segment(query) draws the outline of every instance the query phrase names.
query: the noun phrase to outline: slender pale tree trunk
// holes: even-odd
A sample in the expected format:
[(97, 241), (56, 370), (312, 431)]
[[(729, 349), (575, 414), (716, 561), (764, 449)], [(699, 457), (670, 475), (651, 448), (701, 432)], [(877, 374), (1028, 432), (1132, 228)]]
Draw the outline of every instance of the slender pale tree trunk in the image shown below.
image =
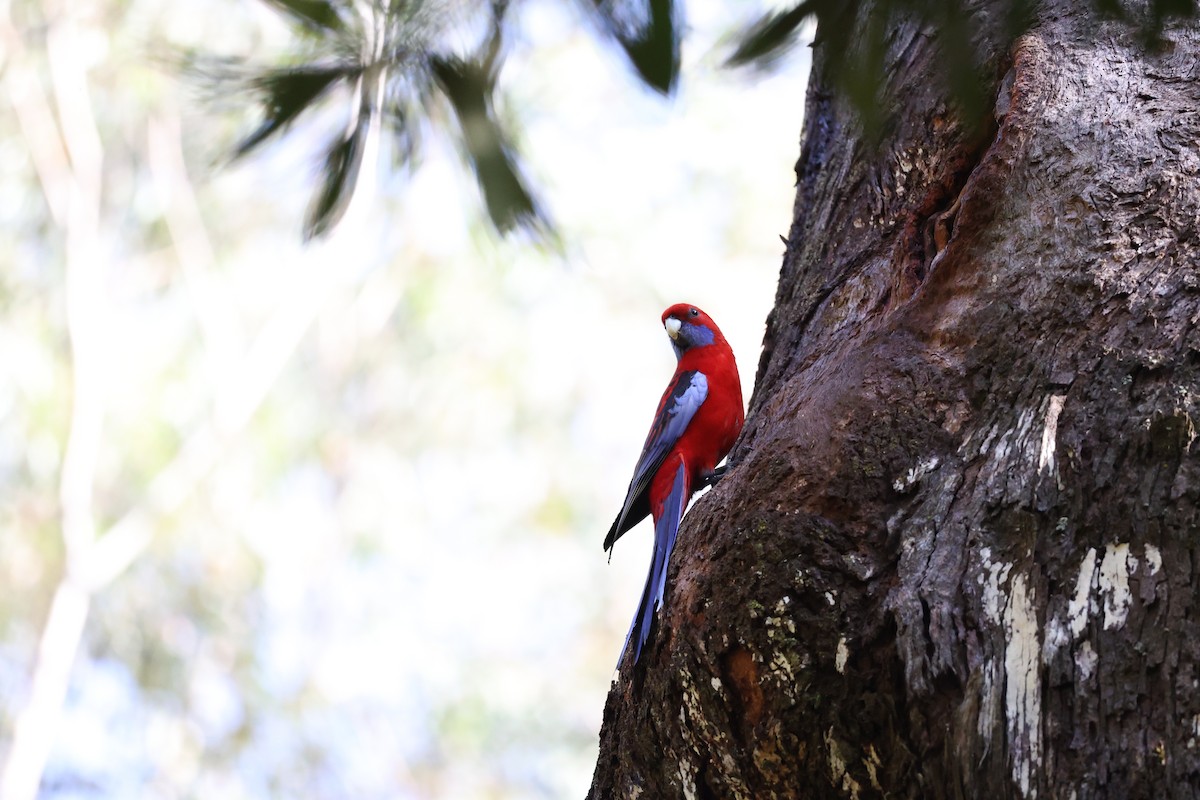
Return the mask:
[[(213, 393), (213, 415), (196, 425), (175, 457), (154, 476), (134, 507), (105, 529), (98, 530), (93, 499), (97, 460), (102, 447), (106, 384), (112, 359), (120, 357), (106, 341), (106, 238), (103, 234), (104, 147), (93, 106), (80, 34), (99, 12), (88, 4), (66, 3), (46, 22), (44, 45), (51, 92), (43, 92), (32, 37), (25, 37), (5, 14), (0, 14), (0, 45), (8, 50), (3, 87), (19, 122), (49, 208), (64, 240), (65, 315), (71, 344), (71, 422), (65, 437), (59, 491), (65, 566), (50, 603), (36, 653), (31, 655), (29, 684), (0, 767), (0, 800), (33, 800), (56, 739), (74, 663), (82, 645), (92, 598), (141, 556), (164, 520), (177, 512), (246, 429), (340, 278), (319, 245), (297, 270), (298, 278), (280, 291), (277, 310), (242, 348), (228, 325), (228, 299), (218, 296), (209, 276), (212, 254), (183, 161), (178, 120), (168, 111), (148, 127), (149, 163), (204, 338)], [(362, 209), (369, 207), (374, 190), (368, 169), (338, 230), (322, 247), (333, 249), (341, 240), (352, 241), (364, 225)], [(380, 135), (378, 116), (368, 138), (365, 163), (373, 165)]]
[(47, 32), (45, 47), (52, 89), (53, 106), (42, 92), (38, 75), (29, 65), (22, 40), (6, 18), (0, 21), (12, 63), (5, 84), (41, 178), (47, 203), (64, 236), (65, 315), (72, 359), (71, 414), (63, 452), (58, 490), (66, 568), (53, 597), (34, 663), (25, 706), (15, 721), (12, 740), (0, 779), (0, 799), (21, 800), (35, 796), (68, 688), (71, 668), (90, 607), (90, 591), (85, 574), (96, 536), (93, 491), (104, 418), (104, 380), (109, 349), (105, 342), (105, 249), (100, 229), (103, 154), (78, 43), (77, 18), (69, 13)]
[(939, 78), (937, 38), (914, 22), (893, 27), (888, 38), (884, 106), (893, 117), (878, 151), (864, 142), (851, 110), (833, 89), (819, 44), (808, 98), (795, 213), (746, 429), (728, 476), (688, 514), (672, 566), (667, 606), (635, 671), (626, 664), (608, 700), (591, 797), (1163, 798), (1200, 796), (1200, 634), (1197, 581), (1200, 475), (1195, 443), (1200, 389), (1200, 26), (1169, 26), (1160, 49), (1150, 50), (1138, 28), (1096, 18), (1091, 2), (1041, 2), (1033, 29), (1013, 43), (997, 32), (1002, 3), (982, 0), (971, 9), (982, 30), (974, 46), (993, 81), (994, 123), (970, 137), (953, 117)]

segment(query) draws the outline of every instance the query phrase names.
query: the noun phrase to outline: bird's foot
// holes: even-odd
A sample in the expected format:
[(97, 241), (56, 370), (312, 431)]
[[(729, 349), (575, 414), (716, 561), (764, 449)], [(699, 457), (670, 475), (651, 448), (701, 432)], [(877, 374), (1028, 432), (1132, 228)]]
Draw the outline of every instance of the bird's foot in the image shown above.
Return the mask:
[(724, 476), (728, 469), (728, 465), (722, 465), (709, 472), (702, 474), (699, 481), (699, 488), (709, 487), (714, 485)]

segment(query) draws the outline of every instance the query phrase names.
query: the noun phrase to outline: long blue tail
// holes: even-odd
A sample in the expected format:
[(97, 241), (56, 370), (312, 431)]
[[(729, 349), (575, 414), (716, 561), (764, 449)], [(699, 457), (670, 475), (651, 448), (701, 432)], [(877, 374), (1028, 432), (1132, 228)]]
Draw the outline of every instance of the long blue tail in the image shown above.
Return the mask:
[(655, 612), (663, 603), (669, 559), (674, 547), (680, 522), (689, 497), (689, 477), (684, 461), (680, 458), (671, 490), (664, 502), (661, 514), (655, 518), (655, 545), (647, 579), (640, 602), (621, 652), (623, 656), (631, 640), (635, 643), (635, 664), (648, 638)]

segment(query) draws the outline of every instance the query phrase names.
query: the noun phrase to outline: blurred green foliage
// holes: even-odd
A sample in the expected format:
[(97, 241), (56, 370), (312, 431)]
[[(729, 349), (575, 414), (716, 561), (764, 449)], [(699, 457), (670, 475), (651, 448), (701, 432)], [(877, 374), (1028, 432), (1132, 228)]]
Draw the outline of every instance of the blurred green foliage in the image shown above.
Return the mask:
[[(492, 0), (463, 4), (442, 0), (373, 0), (365, 17), (350, 0), (265, 0), (293, 22), (295, 49), (281, 65), (244, 62), (209, 73), (239, 80), (246, 95), (262, 109), (262, 122), (237, 148), (240, 156), (281, 133), (298, 117), (324, 101), (334, 85), (346, 87), (341, 103), (347, 128), (329, 140), (321, 176), (304, 228), (306, 238), (324, 233), (336, 224), (354, 188), (370, 121), (380, 116), (400, 145), (398, 162), (404, 164), (415, 156), (419, 130), (433, 127), (455, 140), (467, 156), (494, 226), (502, 232), (521, 228), (550, 233), (548, 216), (525, 176), (509, 134), (496, 115), (497, 77), (503, 66), (510, 8), (521, 0)], [(813, 22), (834, 83), (853, 103), (868, 134), (876, 137), (889, 122), (880, 116), (889, 34), (901, 18), (916, 19), (930, 30), (941, 49), (944, 81), (966, 127), (985, 125), (991, 100), (986, 89), (992, 82), (974, 47), (984, 24), (993, 26), (998, 5), (1002, 36), (1016, 37), (1035, 21), (1037, 0), (804, 0), (790, 7), (765, 12), (736, 35), (727, 65), (769, 68), (799, 42), (802, 25)], [(618, 45), (644, 86), (669, 97), (678, 85), (684, 6), (668, 0), (578, 0), (589, 10), (599, 36)], [(1092, 0), (1102, 14), (1136, 23), (1150, 42), (1157, 42), (1168, 21), (1197, 13), (1194, 0), (1150, 0), (1145, 4)], [(454, 126), (437, 112), (442, 101), (453, 109)], [(479, 40), (464, 50), (461, 42)]]
[[(509, 139), (494, 110), (497, 76), (502, 66), (509, 0), (460, 4), (451, 0), (377, 0), (359, 5), (348, 0), (264, 0), (291, 21), (295, 48), (277, 65), (214, 58), (200, 49), (186, 55), (187, 68), (222, 92), (233, 86), (253, 99), (262, 111), (261, 123), (234, 150), (241, 157), (285, 130), (294, 120), (322, 104), (338, 102), (346, 127), (328, 140), (320, 181), (304, 223), (305, 239), (326, 233), (338, 222), (353, 194), (371, 124), (380, 123), (396, 143), (397, 164), (404, 166), (416, 156), (422, 128), (443, 129), (462, 146), (483, 194), (490, 219), (501, 232), (520, 227), (549, 232), (549, 221), (536, 202), (515, 157)], [(590, 0), (589, 10), (601, 34), (619, 44), (645, 85), (669, 95), (678, 79), (680, 39), (673, 0)], [(485, 31), (479, 42), (463, 51), (461, 41), (471, 38), (473, 29)], [(439, 110), (441, 102), (452, 108), (453, 126)], [(342, 89), (340, 102), (329, 99), (335, 89)]]

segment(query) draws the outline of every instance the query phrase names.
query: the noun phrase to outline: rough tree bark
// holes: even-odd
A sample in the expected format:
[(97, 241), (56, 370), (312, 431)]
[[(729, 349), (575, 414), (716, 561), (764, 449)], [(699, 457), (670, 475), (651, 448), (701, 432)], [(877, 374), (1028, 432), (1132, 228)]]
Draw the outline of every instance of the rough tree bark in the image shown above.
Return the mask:
[(1200, 387), (1200, 25), (1168, 27), (1162, 49), (1151, 51), (1136, 26), (1096, 19), (1091, 2), (1041, 2), (1033, 29), (1014, 42), (1003, 39), (996, 0), (980, 0), (972, 11), (984, 30), (975, 46), (994, 75), (995, 124), (972, 140), (955, 121), (936, 76), (937, 41), (914, 22), (890, 31), (885, 97), (896, 118), (878, 151), (865, 145), (848, 107), (832, 89), (819, 46), (809, 90), (795, 213), (747, 423), (727, 478), (689, 512), (671, 570), (667, 606), (636, 669), (626, 661), (607, 703), (591, 797), (1163, 798), (1200, 796), (1200, 610), (1197, 593), (1200, 469), (1195, 443)]

